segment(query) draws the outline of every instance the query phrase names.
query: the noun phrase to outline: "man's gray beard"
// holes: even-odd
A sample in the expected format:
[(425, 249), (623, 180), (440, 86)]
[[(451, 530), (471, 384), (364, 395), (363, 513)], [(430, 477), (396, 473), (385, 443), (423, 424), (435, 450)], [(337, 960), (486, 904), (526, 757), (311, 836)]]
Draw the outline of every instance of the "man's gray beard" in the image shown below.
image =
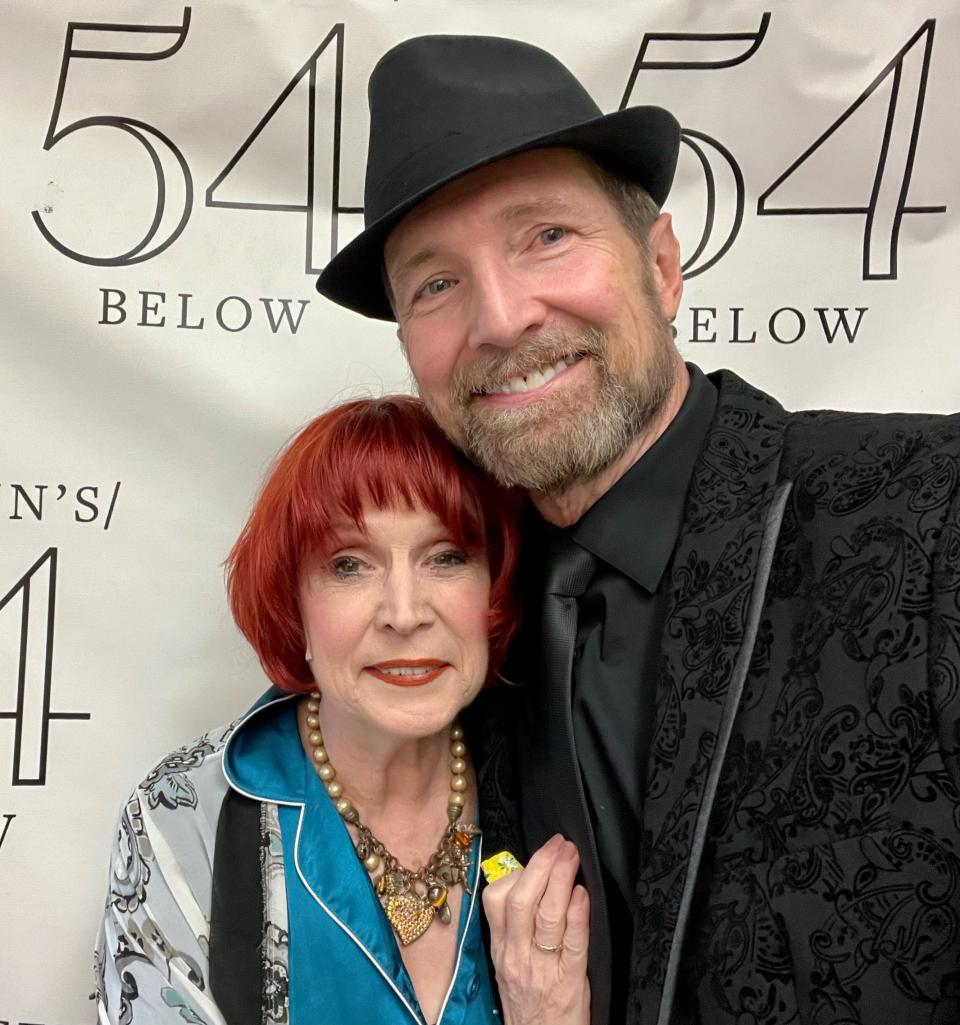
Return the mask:
[[(656, 318), (653, 357), (641, 377), (634, 381), (611, 372), (606, 360), (606, 340), (601, 331), (591, 327), (576, 335), (540, 332), (529, 343), (474, 364), (451, 382), (454, 406), (461, 411), (460, 436), (456, 440), (468, 457), (505, 486), (518, 486), (537, 493), (560, 495), (577, 483), (592, 479), (613, 463), (629, 446), (649, 428), (666, 403), (675, 381), (676, 355), (666, 322)], [(548, 400), (513, 409), (480, 409), (472, 396), (482, 387), (496, 389), (515, 376), (527, 374), (574, 352), (596, 363), (600, 387), (592, 403), (585, 404), (577, 389), (568, 389)]]

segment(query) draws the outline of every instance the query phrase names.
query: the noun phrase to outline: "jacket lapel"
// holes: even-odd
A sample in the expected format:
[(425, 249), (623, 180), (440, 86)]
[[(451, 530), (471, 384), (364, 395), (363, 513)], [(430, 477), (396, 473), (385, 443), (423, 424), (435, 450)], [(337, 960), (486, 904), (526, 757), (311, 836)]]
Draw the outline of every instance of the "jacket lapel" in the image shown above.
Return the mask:
[[(777, 532), (788, 489), (776, 488), (786, 415), (775, 401), (725, 370), (711, 377), (719, 390), (718, 406), (704, 449), (696, 463), (668, 584), (668, 609), (663, 639), (656, 705), (657, 721), (648, 764), (635, 925), (631, 1020), (645, 1022), (669, 1020), (671, 994), (667, 993), (663, 1017), (657, 1017), (668, 964), (672, 965), (667, 990), (671, 990), (697, 864), (688, 880), (692, 851), (699, 854), (716, 784), (705, 794), (719, 735), (727, 734), (751, 654)], [(723, 744), (714, 773), (717, 777), (723, 758)]]

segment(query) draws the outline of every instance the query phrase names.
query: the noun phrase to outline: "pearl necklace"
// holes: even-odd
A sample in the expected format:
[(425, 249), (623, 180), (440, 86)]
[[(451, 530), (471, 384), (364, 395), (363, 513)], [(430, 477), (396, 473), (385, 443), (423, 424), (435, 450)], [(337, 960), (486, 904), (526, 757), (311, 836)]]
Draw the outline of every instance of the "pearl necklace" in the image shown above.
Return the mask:
[(372, 877), (382, 868), (382, 872), (374, 881), (375, 891), (397, 937), (404, 946), (419, 938), (436, 918), (443, 924), (450, 924), (451, 914), (447, 899), (450, 886), (462, 885), (468, 894), (469, 853), (473, 837), (481, 833), (475, 826), (459, 823), (465, 805), (467, 754), (462, 729), (455, 721), (450, 728), (451, 781), (447, 807), (448, 824), (435, 850), (425, 865), (415, 871), (405, 868), (386, 847), (360, 820), (358, 810), (345, 796), (324, 744), (318, 717), (320, 694), (316, 693), (307, 700), (307, 727), (312, 759), (329, 795), (342, 819), (357, 830), (359, 838), (355, 845), (356, 855)]

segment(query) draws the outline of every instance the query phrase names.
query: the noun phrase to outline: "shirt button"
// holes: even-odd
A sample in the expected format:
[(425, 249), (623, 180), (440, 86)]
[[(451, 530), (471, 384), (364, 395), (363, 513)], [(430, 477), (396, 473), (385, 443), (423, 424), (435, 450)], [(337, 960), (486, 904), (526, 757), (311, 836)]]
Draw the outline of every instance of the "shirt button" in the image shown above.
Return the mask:
[(480, 979), (475, 975), (470, 984), (468, 990), (468, 999), (474, 999), (477, 995), (480, 988)]

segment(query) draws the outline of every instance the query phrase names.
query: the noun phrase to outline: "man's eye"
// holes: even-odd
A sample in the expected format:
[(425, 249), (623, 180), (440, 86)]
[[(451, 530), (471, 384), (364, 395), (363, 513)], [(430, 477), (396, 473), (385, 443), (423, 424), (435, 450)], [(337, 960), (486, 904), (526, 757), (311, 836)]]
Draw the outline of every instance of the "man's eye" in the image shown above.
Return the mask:
[(550, 245), (562, 240), (565, 236), (566, 232), (564, 228), (557, 226), (552, 226), (541, 231), (539, 235), (540, 240), (544, 243)]
[(441, 279), (431, 280), (424, 288), (424, 294), (432, 296), (438, 295), (447, 290), (454, 283), (449, 279)]
[(341, 556), (334, 558), (331, 562), (331, 570), (335, 577), (339, 579), (346, 579), (358, 576), (362, 566), (361, 560), (356, 557), (350, 556)]

